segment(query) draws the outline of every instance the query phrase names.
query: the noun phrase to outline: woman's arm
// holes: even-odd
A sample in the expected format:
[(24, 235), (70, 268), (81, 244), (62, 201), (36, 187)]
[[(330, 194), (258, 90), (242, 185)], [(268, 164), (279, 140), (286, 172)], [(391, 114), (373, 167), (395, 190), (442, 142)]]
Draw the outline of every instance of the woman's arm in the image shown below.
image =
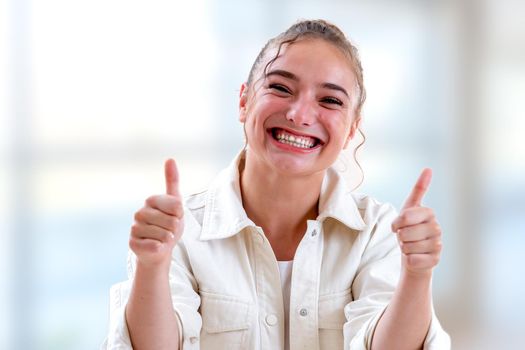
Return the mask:
[(179, 349), (180, 330), (178, 326), (178, 321), (173, 308), (169, 280), (169, 273), (173, 248), (181, 236), (183, 228), (183, 213), (182, 202), (178, 187), (178, 174), (174, 160), (168, 160), (165, 165), (165, 170), (167, 194), (149, 197), (144, 207), (135, 214), (135, 223), (131, 229), (130, 247), (137, 257), (137, 264), (131, 292), (126, 308), (126, 320), (132, 344), (134, 349)]
[(372, 340), (372, 349), (389, 350), (387, 349), (411, 350), (422, 349), (430, 324), (432, 315), (431, 304), (431, 284), (430, 277), (423, 276), (413, 277), (406, 276), (402, 274), (398, 286), (390, 302), (376, 327)]
[(431, 177), (431, 169), (426, 169), (422, 173), (399, 215), (392, 224), (392, 230), (397, 234), (402, 253), (402, 268), (399, 283), (392, 298), (377, 325), (372, 340), (372, 349), (382, 349), (411, 350), (422, 349), (429, 329), (432, 316), (432, 301), (431, 286), (432, 270), (439, 261), (442, 243), (441, 238), (441, 231), (433, 213), (432, 209), (421, 207), (421, 200), (429, 185)]
[(178, 323), (173, 309), (167, 272), (160, 269), (143, 266), (138, 262), (131, 292), (126, 309), (126, 319), (132, 343), (134, 349), (179, 349), (179, 343), (180, 331), (178, 328)]

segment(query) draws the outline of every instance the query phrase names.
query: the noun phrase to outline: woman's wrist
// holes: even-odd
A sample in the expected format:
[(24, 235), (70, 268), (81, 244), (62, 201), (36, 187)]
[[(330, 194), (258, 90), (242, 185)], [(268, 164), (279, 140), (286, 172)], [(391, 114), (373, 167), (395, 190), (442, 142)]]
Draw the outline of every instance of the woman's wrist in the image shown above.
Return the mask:
[(135, 279), (146, 279), (151, 280), (168, 279), (169, 275), (169, 272), (171, 261), (164, 263), (158, 263), (154, 264), (142, 262), (138, 259), (137, 260), (135, 275)]
[(428, 271), (412, 271), (404, 269), (401, 271), (400, 278), (398, 288), (400, 288), (409, 291), (409, 294), (412, 294), (424, 291), (426, 291), (422, 294), (427, 294), (426, 292), (430, 292), (432, 279), (432, 270)]

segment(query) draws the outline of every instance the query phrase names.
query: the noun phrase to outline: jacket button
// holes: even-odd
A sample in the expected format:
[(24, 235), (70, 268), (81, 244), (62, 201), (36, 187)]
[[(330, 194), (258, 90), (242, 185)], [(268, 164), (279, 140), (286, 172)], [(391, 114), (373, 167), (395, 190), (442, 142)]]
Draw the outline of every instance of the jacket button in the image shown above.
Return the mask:
[(198, 337), (197, 337), (193, 336), (195, 337), (190, 337), (189, 340), (191, 344), (195, 344), (198, 340)]
[(311, 234), (312, 237), (315, 237), (317, 235), (317, 231), (315, 228)]
[(276, 316), (273, 314), (271, 314), (266, 316), (266, 322), (269, 326), (273, 326), (277, 324), (278, 320)]
[(304, 308), (302, 308), (299, 312), (300, 315), (304, 317), (308, 315), (308, 310)]

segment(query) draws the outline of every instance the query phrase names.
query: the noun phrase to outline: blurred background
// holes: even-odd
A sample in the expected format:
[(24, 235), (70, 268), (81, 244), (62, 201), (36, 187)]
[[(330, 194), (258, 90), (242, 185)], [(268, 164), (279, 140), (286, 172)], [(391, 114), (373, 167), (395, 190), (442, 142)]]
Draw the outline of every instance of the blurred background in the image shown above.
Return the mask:
[(339, 25), (360, 49), (368, 95), (362, 123), (367, 140), (359, 156), (366, 178), (358, 190), (400, 206), (423, 166), (434, 168), (434, 179), (425, 203), (436, 211), (444, 232), (445, 249), (434, 279), (435, 308), (444, 327), (451, 335), (454, 349), (523, 349), (525, 342), (525, 173), (525, 2), (517, 0), (444, 1), (432, 0), (217, 1), (51, 0), (0, 0), (0, 349), (98, 349), (108, 328), (109, 286), (125, 279), (128, 235), (132, 217), (147, 196), (164, 191), (163, 160), (170, 156), (178, 160), (184, 194), (204, 189), (212, 177), (227, 164), (243, 145), (242, 129), (237, 119), (238, 90), (263, 43), (300, 18), (325, 18)]

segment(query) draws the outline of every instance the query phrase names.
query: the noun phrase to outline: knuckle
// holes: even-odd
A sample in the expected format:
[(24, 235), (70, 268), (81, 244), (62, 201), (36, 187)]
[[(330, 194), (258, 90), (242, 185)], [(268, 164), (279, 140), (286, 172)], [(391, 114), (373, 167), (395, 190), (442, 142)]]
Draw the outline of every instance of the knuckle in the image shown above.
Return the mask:
[(128, 242), (130, 248), (133, 252), (137, 253), (138, 249), (138, 247), (137, 240), (133, 238), (130, 238)]
[(171, 211), (172, 209), (173, 214), (178, 215), (182, 212), (182, 205), (180, 201), (180, 200), (176, 199), (172, 204)]
[(179, 219), (173, 216), (171, 218), (170, 216), (169, 225), (170, 231), (175, 231), (179, 223)]
[(439, 263), (440, 259), (439, 255), (438, 254), (434, 254), (431, 259), (432, 261), (433, 266), (437, 265)]
[(169, 235), (169, 231), (167, 230), (163, 230), (159, 232), (157, 237), (159, 241), (163, 242), (167, 240)]
[(179, 208), (178, 202), (176, 201), (172, 201), (174, 202), (170, 203), (170, 207), (169, 208), (171, 213), (175, 215), (175, 213), (176, 215)]
[(137, 236), (137, 235), (140, 230), (140, 225), (136, 223), (134, 223), (131, 227), (131, 235), (133, 236)]
[(135, 212), (134, 216), (134, 220), (138, 222), (143, 221), (144, 219), (143, 209), (138, 210), (140, 211)]
[(158, 195), (153, 195), (149, 196), (145, 201), (145, 205), (147, 206), (151, 206), (149, 207), (153, 206), (156, 201), (157, 201)]

